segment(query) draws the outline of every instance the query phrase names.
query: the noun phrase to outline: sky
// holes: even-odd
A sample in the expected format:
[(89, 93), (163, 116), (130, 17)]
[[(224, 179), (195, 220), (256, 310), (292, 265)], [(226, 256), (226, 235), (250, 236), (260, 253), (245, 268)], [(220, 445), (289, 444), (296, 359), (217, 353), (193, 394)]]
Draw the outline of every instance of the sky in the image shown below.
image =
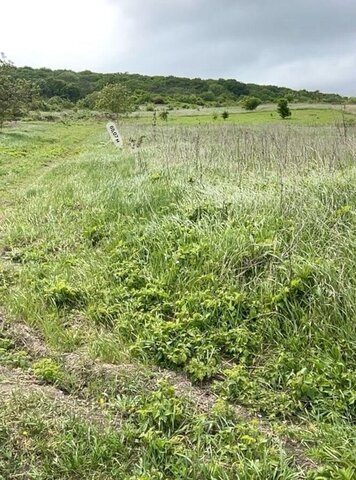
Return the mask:
[(233, 78), (248, 83), (269, 84), (356, 96), (356, 0), (59, 0), (0, 0), (0, 50), (18, 66), (23, 66), (72, 69), (76, 71), (89, 70), (100, 72), (126, 72), (153, 75), (172, 75), (196, 78)]

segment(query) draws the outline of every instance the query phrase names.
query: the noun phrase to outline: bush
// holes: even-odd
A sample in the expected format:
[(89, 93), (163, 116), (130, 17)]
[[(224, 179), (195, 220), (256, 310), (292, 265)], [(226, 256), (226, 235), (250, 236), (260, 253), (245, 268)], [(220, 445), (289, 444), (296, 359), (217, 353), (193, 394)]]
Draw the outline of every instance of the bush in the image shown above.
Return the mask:
[(89, 94), (84, 98), (80, 100), (76, 103), (79, 108), (83, 108), (93, 110), (95, 109), (96, 102), (98, 101), (99, 94), (100, 93), (96, 91)]
[(132, 111), (133, 107), (133, 100), (131, 94), (125, 86), (121, 84), (108, 84), (100, 91), (97, 97), (95, 104), (95, 109), (101, 110), (115, 114), (124, 114)]
[(258, 106), (262, 103), (260, 99), (256, 97), (251, 97), (253, 96), (249, 97), (245, 97), (245, 98), (242, 103), (242, 107), (246, 110), (251, 111), (255, 110)]
[(56, 97), (52, 97), (46, 102), (47, 110), (56, 112), (61, 111), (65, 109), (69, 109), (74, 107), (73, 103), (58, 96), (54, 96)]
[(291, 116), (291, 111), (289, 108), (288, 104), (288, 100), (285, 98), (281, 98), (278, 102), (277, 110), (282, 119), (284, 119)]

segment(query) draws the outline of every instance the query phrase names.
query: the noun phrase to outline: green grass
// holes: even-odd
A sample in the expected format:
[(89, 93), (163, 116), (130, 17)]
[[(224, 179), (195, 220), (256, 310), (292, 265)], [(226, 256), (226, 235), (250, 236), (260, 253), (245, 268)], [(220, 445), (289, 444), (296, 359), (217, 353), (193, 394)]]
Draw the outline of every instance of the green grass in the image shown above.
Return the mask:
[[(11, 402), (0, 401), (0, 439), (1, 443), (0, 474), (4, 479), (15, 478), (19, 475), (37, 479), (73, 479), (92, 478), (104, 480), (115, 478), (126, 480), (167, 479), (236, 478), (251, 479), (279, 478), (289, 480), (297, 478), (297, 471), (280, 450), (278, 444), (262, 435), (254, 424), (237, 421), (232, 413), (224, 403), (219, 404), (209, 416), (194, 411), (189, 403), (177, 397), (171, 387), (162, 383), (155, 392), (138, 397), (124, 397), (112, 402), (106, 412), (85, 416), (80, 412), (74, 413), (57, 401), (50, 401), (41, 395), (14, 396)], [(123, 417), (119, 429), (114, 426), (119, 414)]]
[(67, 124), (50, 124), (32, 123), (24, 125), (22, 128), (8, 128), (0, 132), (0, 197), (2, 200), (0, 203), (0, 212), (4, 208), (5, 200), (10, 201), (12, 197), (13, 191), (17, 189), (21, 181), (25, 181), (30, 176), (38, 174), (41, 167), (49, 167), (59, 158), (63, 159), (70, 155), (77, 155), (82, 151), (86, 151), (85, 139), (91, 136), (95, 130), (96, 126), (92, 125), (79, 124), (73, 129)]
[[(342, 114), (340, 111), (330, 110), (301, 109), (299, 110), (292, 110), (292, 118), (282, 121), (277, 112), (260, 111), (254, 112), (233, 113), (225, 120), (220, 116), (215, 120), (210, 116), (199, 115), (183, 116), (172, 118), (169, 121), (173, 123), (177, 123), (185, 125), (204, 124), (208, 124), (212, 122), (219, 124), (227, 123), (228, 124), (277, 124), (283, 122), (288, 124), (307, 125), (321, 125), (337, 123), (342, 121)], [(344, 115), (348, 122), (355, 123), (355, 115), (348, 113)]]
[[(271, 118), (269, 112), (235, 115), (252, 120), (246, 127), (218, 120), (207, 125), (174, 126), (176, 119), (156, 128), (128, 123), (121, 126), (124, 138), (145, 136), (141, 151), (118, 151), (107, 140), (104, 124), (84, 123), (65, 125), (29, 124), (0, 134), (1, 188), (0, 283), (1, 302), (8, 313), (36, 327), (57, 354), (84, 351), (93, 358), (112, 363), (141, 362), (149, 371), (153, 365), (185, 372), (193, 383), (205, 383), (219, 398), (247, 407), (249, 411), (263, 416), (275, 432), (297, 439), (318, 464), (319, 474), (297, 465), (252, 423), (235, 421), (226, 405), (218, 420), (199, 415), (166, 385), (153, 392), (126, 393), (121, 403), (128, 406), (129, 423), (122, 429), (92, 430), (84, 418), (73, 423), (67, 411), (62, 422), (32, 404), (21, 410), (21, 400), (7, 403), (0, 425), (0, 435), (7, 443), (0, 464), (5, 479), (37, 459), (31, 478), (87, 478), (90, 471), (97, 478), (262, 478), (291, 478), (352, 479), (355, 471), (354, 432), (356, 393), (354, 320), (356, 316), (356, 206), (355, 129), (328, 125), (310, 128), (309, 110), (299, 110), (293, 120), (255, 127), (253, 118)], [(68, 377), (56, 359), (43, 359), (29, 365), (36, 377), (76, 394), (75, 379)], [(13, 458), (21, 437), (21, 422), (42, 426), (29, 433), (30, 442)], [(117, 412), (117, 391), (110, 391), (107, 415)], [(54, 432), (54, 446), (46, 448), (43, 439), (48, 431)], [(8, 347), (0, 361), (11, 366), (13, 355)], [(331, 123), (332, 112), (325, 110), (325, 123)], [(68, 450), (67, 444), (75, 445), (76, 458)], [(105, 387), (99, 382), (95, 399)], [(20, 408), (21, 420), (15, 423)]]
[[(356, 119), (355, 114), (350, 111), (344, 111), (340, 108), (320, 108), (304, 106), (300, 105), (296, 106), (291, 105), (292, 115), (289, 119), (282, 120), (276, 110), (276, 106), (271, 106), (261, 107), (256, 111), (250, 112), (235, 108), (215, 109), (202, 109), (198, 112), (193, 110), (188, 113), (180, 111), (169, 112), (168, 121), (159, 120), (159, 124), (164, 125), (166, 122), (170, 125), (205, 125), (212, 124), (221, 125), (225, 124), (250, 125), (267, 125), (265, 124), (278, 125), (285, 124), (291, 126), (296, 125), (317, 126), (341, 124), (344, 122), (350, 125), (355, 125)], [(152, 120), (152, 113), (148, 112), (140, 113), (139, 120), (142, 123), (150, 123)], [(229, 116), (225, 121), (221, 115), (224, 110), (230, 112)], [(135, 118), (131, 121), (138, 122)]]

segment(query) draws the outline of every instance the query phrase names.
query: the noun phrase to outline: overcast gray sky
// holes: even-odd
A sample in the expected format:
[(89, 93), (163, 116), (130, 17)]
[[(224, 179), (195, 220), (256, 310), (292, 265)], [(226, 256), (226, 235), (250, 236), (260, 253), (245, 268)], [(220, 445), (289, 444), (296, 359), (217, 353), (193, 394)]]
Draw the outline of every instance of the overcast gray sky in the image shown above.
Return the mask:
[(356, 0), (60, 0), (0, 0), (0, 49), (19, 66), (28, 65), (33, 67), (66, 68), (79, 71), (86, 69), (103, 72), (125, 71), (153, 75), (157, 74), (209, 78), (234, 78), (246, 82), (268, 84), (334, 92), (356, 96)]

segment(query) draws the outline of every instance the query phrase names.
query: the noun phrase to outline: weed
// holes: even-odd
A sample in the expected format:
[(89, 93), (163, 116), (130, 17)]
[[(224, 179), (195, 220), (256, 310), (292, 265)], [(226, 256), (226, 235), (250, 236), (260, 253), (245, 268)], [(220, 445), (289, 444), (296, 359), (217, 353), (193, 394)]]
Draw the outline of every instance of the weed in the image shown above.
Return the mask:
[(32, 368), (35, 375), (42, 380), (48, 383), (55, 384), (59, 382), (61, 378), (62, 374), (61, 367), (53, 360), (49, 358), (43, 358), (33, 363)]

